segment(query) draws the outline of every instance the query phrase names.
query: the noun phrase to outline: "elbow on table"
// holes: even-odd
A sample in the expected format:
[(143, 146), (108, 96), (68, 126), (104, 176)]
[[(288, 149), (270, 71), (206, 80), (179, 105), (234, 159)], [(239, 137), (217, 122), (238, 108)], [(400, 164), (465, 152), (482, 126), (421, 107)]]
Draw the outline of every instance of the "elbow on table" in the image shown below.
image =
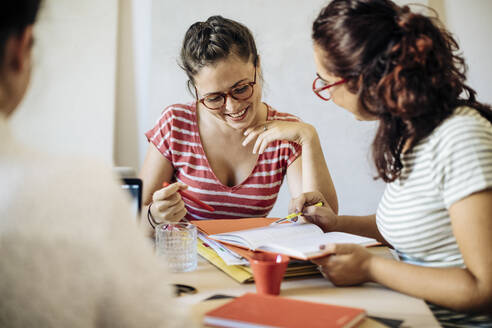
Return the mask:
[(456, 306), (452, 306), (453, 310), (466, 313), (475, 314), (483, 314), (492, 315), (492, 281), (485, 286), (477, 283), (476, 288), (471, 289), (467, 296), (462, 298), (460, 302), (457, 302)]
[(478, 313), (492, 315), (492, 283), (487, 290), (479, 297), (475, 308)]

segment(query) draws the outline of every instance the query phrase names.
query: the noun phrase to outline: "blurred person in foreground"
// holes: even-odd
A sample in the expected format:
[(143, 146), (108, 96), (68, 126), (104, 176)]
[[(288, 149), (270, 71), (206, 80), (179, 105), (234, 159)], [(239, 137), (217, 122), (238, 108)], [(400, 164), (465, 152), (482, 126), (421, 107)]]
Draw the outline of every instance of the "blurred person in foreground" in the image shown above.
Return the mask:
[(328, 207), (308, 206), (322, 200), (320, 193), (307, 193), (292, 202), (293, 209), (303, 209), (307, 218), (321, 226), (326, 231), (341, 231), (375, 238), (395, 248), (401, 259), (400, 263), (372, 255), (363, 247), (348, 244), (325, 246), (333, 255), (316, 260), (321, 272), (336, 285), (350, 285), (373, 281), (407, 294), (426, 300), (441, 324), (451, 327), (462, 326), (492, 327), (492, 223), (492, 112), (491, 107), (476, 100), (476, 92), (466, 84), (466, 67), (456, 42), (438, 20), (412, 11), (408, 6), (401, 7), (388, 0), (334, 0), (322, 10), (313, 24), (314, 57), (317, 69), (313, 90), (321, 99), (330, 100), (350, 112), (359, 120), (378, 120), (378, 128), (372, 147), (377, 175), (388, 184), (375, 215), (364, 216), (337, 215)]
[(0, 327), (168, 327), (189, 326), (182, 322), (176, 307), (171, 307), (172, 293), (165, 268), (155, 259), (150, 246), (138, 230), (128, 202), (109, 168), (81, 160), (77, 161), (48, 156), (21, 144), (14, 139), (9, 130), (8, 120), (24, 97), (30, 79), (34, 25), (41, 0), (2, 0), (0, 4), (0, 179), (2, 183), (0, 196)]

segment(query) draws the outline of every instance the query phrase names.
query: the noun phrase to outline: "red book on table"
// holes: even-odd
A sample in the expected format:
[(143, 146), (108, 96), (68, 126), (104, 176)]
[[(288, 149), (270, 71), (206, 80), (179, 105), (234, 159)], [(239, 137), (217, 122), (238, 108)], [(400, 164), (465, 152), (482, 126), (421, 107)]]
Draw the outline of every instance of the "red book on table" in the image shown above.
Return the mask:
[(366, 316), (365, 310), (357, 308), (319, 303), (297, 300), (276, 296), (247, 293), (213, 310), (206, 313), (204, 319), (204, 324), (219, 327), (275, 327), (296, 328), (300, 327), (307, 328), (322, 328), (331, 327), (336, 328), (341, 327), (345, 328), (352, 327), (356, 327)]

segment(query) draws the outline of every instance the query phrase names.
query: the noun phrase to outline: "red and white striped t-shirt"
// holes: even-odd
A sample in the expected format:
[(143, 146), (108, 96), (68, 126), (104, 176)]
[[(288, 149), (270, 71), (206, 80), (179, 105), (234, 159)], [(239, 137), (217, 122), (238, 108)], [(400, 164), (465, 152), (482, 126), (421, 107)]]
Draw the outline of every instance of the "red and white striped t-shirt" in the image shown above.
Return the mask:
[[(215, 212), (210, 212), (183, 197), (188, 212), (186, 219), (228, 219), (250, 217), (266, 217), (274, 205), (288, 167), (301, 153), (301, 146), (292, 142), (279, 140), (271, 142), (263, 153), (259, 155), (255, 168), (249, 176), (241, 183), (232, 187), (224, 185), (217, 179), (210, 166), (202, 146), (197, 123), (196, 108), (196, 103), (190, 104), (176, 104), (165, 108), (155, 126), (145, 134), (148, 140), (154, 144), (157, 148), (174, 167), (176, 180), (188, 184), (188, 191), (194, 196), (215, 208)], [(268, 106), (267, 120), (299, 121), (294, 115), (277, 112)]]

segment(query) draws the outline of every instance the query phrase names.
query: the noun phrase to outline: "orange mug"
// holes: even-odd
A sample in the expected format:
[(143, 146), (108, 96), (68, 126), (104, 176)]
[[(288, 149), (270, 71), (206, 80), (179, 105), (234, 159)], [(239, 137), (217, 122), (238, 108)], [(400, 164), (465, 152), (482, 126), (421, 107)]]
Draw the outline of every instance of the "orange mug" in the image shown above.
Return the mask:
[(258, 295), (259, 294), (279, 295), (281, 283), (290, 258), (284, 254), (267, 253), (259, 252), (253, 254), (249, 259), (250, 264), (252, 269)]

